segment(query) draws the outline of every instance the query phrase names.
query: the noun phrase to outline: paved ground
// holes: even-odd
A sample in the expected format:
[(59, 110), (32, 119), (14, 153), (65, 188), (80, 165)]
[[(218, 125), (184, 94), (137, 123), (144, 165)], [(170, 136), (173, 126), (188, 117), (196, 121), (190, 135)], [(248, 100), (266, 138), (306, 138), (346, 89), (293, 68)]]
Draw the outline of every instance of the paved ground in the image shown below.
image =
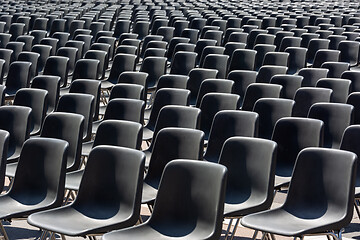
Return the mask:
[[(31, 226), (27, 224), (26, 220), (14, 220), (11, 224), (7, 223), (3, 223), (10, 239), (38, 239), (41, 233), (38, 229)], [(357, 215), (355, 213), (352, 223), (347, 227), (345, 232), (343, 236), (345, 240), (346, 239), (360, 239), (360, 221)], [(234, 240), (250, 240), (252, 236), (253, 231), (240, 226), (237, 230)], [(285, 193), (278, 193), (275, 198), (272, 208), (280, 206), (283, 202), (285, 198)], [(149, 216), (149, 212), (146, 206), (142, 206), (142, 212), (141, 212), (144, 219), (145, 219)], [(328, 240), (324, 235), (320, 237), (306, 237), (307, 240)], [(66, 239), (72, 240), (79, 240), (85, 238), (79, 237), (66, 237)], [(277, 236), (277, 239), (282, 240), (289, 240), (293, 238)], [(226, 229), (228, 221), (225, 221), (223, 227), (224, 233)], [(261, 237), (259, 233), (258, 239)], [(59, 235), (57, 239), (61, 239)], [(100, 237), (96, 238), (100, 240)], [(220, 238), (224, 240), (224, 237)]]

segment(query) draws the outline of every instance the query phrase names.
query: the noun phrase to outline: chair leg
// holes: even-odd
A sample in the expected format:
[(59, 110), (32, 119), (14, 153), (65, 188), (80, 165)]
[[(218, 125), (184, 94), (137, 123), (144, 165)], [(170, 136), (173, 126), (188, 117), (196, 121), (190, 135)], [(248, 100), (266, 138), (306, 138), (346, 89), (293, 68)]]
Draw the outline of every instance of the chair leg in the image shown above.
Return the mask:
[(230, 240), (233, 240), (234, 237), (239, 223), (240, 219), (241, 218), (238, 218), (233, 229), (233, 232), (232, 232)]
[(276, 240), (276, 238), (274, 234), (270, 233), (270, 236), (272, 240)]
[(355, 209), (359, 218), (360, 218), (360, 210), (358, 206), (358, 201), (359, 200), (355, 199), (354, 204)]
[(66, 240), (66, 239), (65, 235), (61, 234), (61, 238), (62, 240)]
[(259, 231), (257, 230), (255, 230), (253, 236), (252, 235), (252, 240), (255, 240), (257, 236)]
[(9, 240), (8, 236), (4, 227), (2, 223), (2, 220), (0, 223), (0, 227), (1, 233), (2, 233), (5, 240)]
[(263, 234), (261, 238), (261, 240), (265, 240), (266, 236), (267, 238), (267, 233), (266, 232), (262, 232)]
[(44, 240), (45, 239), (48, 232), (49, 231), (44, 230), (43, 229), (40, 237), (40, 240)]
[(229, 236), (231, 226), (233, 219), (231, 218), (227, 228), (225, 236), (225, 240), (227, 240), (228, 234)]

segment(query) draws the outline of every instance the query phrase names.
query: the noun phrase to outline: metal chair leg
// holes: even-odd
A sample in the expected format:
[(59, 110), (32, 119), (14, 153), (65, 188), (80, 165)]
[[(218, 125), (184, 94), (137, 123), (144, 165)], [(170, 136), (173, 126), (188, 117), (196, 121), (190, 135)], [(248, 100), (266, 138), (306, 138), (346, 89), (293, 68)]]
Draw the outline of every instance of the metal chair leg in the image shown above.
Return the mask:
[(227, 228), (225, 236), (225, 240), (227, 240), (228, 234), (229, 236), (231, 226), (233, 219), (231, 218)]
[(1, 233), (2, 233), (5, 240), (9, 240), (8, 236), (4, 227), (2, 221), (0, 223), (0, 227)]
[(232, 232), (230, 240), (233, 240), (234, 237), (239, 223), (240, 219), (241, 218), (238, 218), (233, 229), (233, 232)]
[(360, 218), (360, 210), (358, 206), (358, 200), (355, 199), (354, 204), (355, 209), (359, 218)]
[(253, 236), (252, 235), (252, 240), (255, 240), (257, 236), (259, 231), (257, 230), (255, 230)]

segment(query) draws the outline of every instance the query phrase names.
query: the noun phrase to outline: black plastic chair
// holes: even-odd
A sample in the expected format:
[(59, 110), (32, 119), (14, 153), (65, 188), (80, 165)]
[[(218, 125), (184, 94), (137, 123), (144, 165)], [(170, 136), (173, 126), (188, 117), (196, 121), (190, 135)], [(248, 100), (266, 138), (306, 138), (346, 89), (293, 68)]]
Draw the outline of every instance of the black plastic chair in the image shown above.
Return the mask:
[(340, 51), (336, 50), (324, 49), (319, 49), (316, 53), (313, 62), (312, 67), (318, 68), (321, 67), (323, 63), (328, 62), (337, 62), (339, 61)]
[[(233, 93), (235, 93), (241, 96), (244, 96), (245, 94), (246, 88), (252, 83), (256, 83), (257, 73), (256, 71), (246, 70), (235, 70), (230, 72), (229, 73), (227, 78), (230, 80), (234, 81)], [(241, 106), (242, 104), (243, 98), (241, 98)]]
[(204, 160), (215, 163), (219, 161), (219, 159), (223, 145), (228, 138), (236, 136), (251, 137), (256, 137), (258, 132), (258, 114), (254, 112), (241, 111), (235, 110), (224, 110), (218, 112), (214, 117), (211, 128), (208, 142), (206, 150), (204, 156)]
[(89, 141), (91, 138), (92, 129), (93, 113), (94, 107), (93, 107), (95, 100), (94, 101), (94, 96), (89, 94), (75, 93), (67, 93), (69, 94), (64, 94), (59, 100), (56, 110), (56, 112), (64, 112), (81, 114), (84, 118), (83, 139), (85, 141)]
[[(66, 162), (64, 171), (73, 171), (78, 170), (81, 164), (81, 153), (82, 141), (84, 122), (84, 117), (79, 114), (59, 112), (50, 113), (45, 119), (43, 126), (40, 134), (41, 138), (53, 138), (65, 140), (69, 144), (67, 153), (66, 157)], [(7, 169), (7, 174), (9, 174), (11, 169)], [(12, 171), (12, 174), (15, 174), (15, 171)]]
[(320, 78), (316, 84), (316, 87), (320, 87), (332, 89), (333, 93), (330, 100), (331, 102), (340, 103), (345, 103), (347, 100), (349, 93), (350, 93), (351, 81), (346, 79), (332, 78)]
[(0, 191), (3, 192), (4, 188), (5, 178), (5, 174), (7, 159), (7, 155), (9, 144), (10, 134), (8, 131), (4, 130), (0, 130)]
[(104, 115), (103, 119), (98, 121), (94, 121), (92, 125), (92, 133), (96, 133), (98, 127), (100, 123), (104, 120), (112, 119), (121, 120), (133, 121), (134, 122), (143, 123), (144, 118), (144, 114), (145, 104), (143, 100), (133, 99), (115, 98), (117, 99), (112, 99), (107, 105)]
[(290, 182), (297, 156), (300, 151), (308, 147), (322, 147), (324, 138), (324, 124), (321, 120), (305, 118), (285, 117), (278, 120), (275, 125), (272, 138), (278, 145), (276, 169), (275, 186), (274, 186), (276, 190), (281, 190), (282, 187), (287, 187)]
[(156, 137), (150, 159), (148, 171), (144, 179), (142, 202), (144, 204), (153, 205), (155, 200), (161, 177), (166, 164), (173, 160), (177, 159), (202, 160), (204, 134), (202, 131), (194, 129), (173, 127), (168, 127), (159, 131)]
[(282, 86), (283, 87), (281, 92), (280, 97), (288, 99), (294, 99), (295, 94), (297, 90), (301, 87), (303, 79), (303, 77), (298, 75), (287, 75), (277, 74), (279, 75), (274, 75), (270, 80), (271, 85), (272, 84), (277, 84)]
[(28, 35), (21, 35), (16, 38), (16, 42), (22, 42), (24, 43), (23, 50), (24, 51), (30, 51), (32, 46), (33, 46), (33, 44), (34, 36)]
[[(262, 231), (265, 236), (268, 233), (286, 236), (292, 236), (301, 238), (305, 235), (324, 234), (341, 240), (340, 230), (350, 223), (353, 215), (353, 207), (356, 166), (356, 155), (352, 153), (339, 150), (315, 148), (309, 148), (302, 151), (298, 156), (292, 179), (285, 202), (280, 208), (275, 209), (249, 215), (242, 218), (241, 223), (243, 226)], [(343, 197), (338, 198), (339, 194)]]
[(201, 113), (202, 113), (200, 121), (200, 128), (205, 134), (206, 141), (209, 137), (210, 132), (212, 123), (215, 116), (219, 111), (224, 110), (237, 110), (239, 106), (239, 96), (235, 94), (221, 93), (208, 93), (203, 97), (200, 105)]
[(11, 54), (10, 62), (13, 62), (17, 60), (18, 59), (18, 55), (23, 51), (23, 48), (25, 44), (22, 42), (11, 42), (11, 41), (7, 43), (5, 47), (7, 49), (9, 49), (13, 51), (12, 56)]
[(47, 75), (40, 75), (42, 76), (37, 76), (33, 79), (31, 84), (31, 88), (39, 89), (43, 89), (47, 91), (48, 92), (47, 103), (47, 110), (46, 114), (47, 114), (54, 111), (57, 105), (59, 96), (60, 86), (60, 77)]
[(255, 60), (257, 52), (257, 51), (249, 49), (239, 49), (234, 51), (230, 60), (229, 67), (228, 71), (230, 72), (234, 70), (254, 70), (255, 64)]
[[(113, 230), (133, 226), (137, 221), (140, 215), (141, 188), (144, 171), (144, 154), (138, 151), (126, 148), (111, 146), (98, 146), (91, 153), (82, 180), (76, 200), (72, 204), (68, 206), (44, 212), (33, 214), (28, 218), (28, 222), (32, 225), (39, 227), (44, 230), (72, 236), (84, 236), (104, 233)], [(98, 215), (94, 213), (95, 205), (90, 209), (87, 206), (95, 201), (97, 202), (98, 198), (103, 199), (96, 206)], [(49, 224), (48, 218), (52, 219), (54, 218), (58, 220)], [(93, 182), (94, 177), (100, 177), (99, 181)], [(101, 178), (105, 172), (108, 178)], [(75, 219), (79, 224), (73, 224)], [(68, 229), (71, 225), (71, 230)]]
[(144, 87), (144, 95), (142, 99), (143, 100), (147, 99), (146, 98), (147, 90), (147, 83), (146, 85), (148, 74), (144, 72), (137, 72), (125, 71), (119, 75), (118, 82), (119, 83), (123, 83), (136, 84), (140, 85)]
[(61, 86), (67, 86), (68, 80), (68, 74), (69, 58), (61, 56), (50, 56), (46, 61), (43, 72), (43, 75), (49, 75), (56, 76), (60, 77), (61, 81), (60, 82)]
[[(77, 56), (78, 49), (73, 47), (60, 47), (57, 52), (57, 56), (59, 56), (68, 57), (69, 61), (68, 62), (68, 75), (72, 75), (75, 67), (75, 64), (77, 60), (76, 56)], [(63, 87), (65, 87), (65, 85), (60, 86)]]
[[(358, 155), (359, 153), (359, 148), (357, 143), (353, 140), (359, 138), (359, 125), (353, 125), (346, 128), (343, 135), (340, 147), (341, 150), (344, 150), (352, 152)], [(358, 205), (359, 197), (359, 176), (358, 171), (359, 173), (359, 168), (357, 168), (356, 180), (355, 185), (355, 200), (354, 204), (358, 217), (360, 213)]]
[(359, 51), (360, 43), (355, 41), (351, 41), (345, 40), (346, 41), (341, 41), (339, 44), (338, 49), (340, 52), (340, 59), (339, 57), (340, 62), (346, 62), (350, 64), (350, 67), (356, 66), (358, 62), (359, 56)]
[(18, 56), (17, 60), (20, 61), (30, 62), (31, 64), (30, 70), (29, 77), (31, 80), (38, 74), (37, 69), (38, 60), (40, 56), (40, 54), (32, 52), (30, 52), (22, 51)]
[(206, 79), (201, 83), (195, 105), (197, 108), (199, 107), (201, 102), (204, 95), (211, 92), (226, 93), (232, 93), (234, 82), (230, 80), (224, 79)]
[(154, 131), (157, 119), (160, 111), (164, 106), (169, 105), (178, 105), (185, 106), (189, 105), (190, 91), (186, 89), (163, 88), (156, 92), (153, 103), (151, 107), (145, 110), (145, 119), (147, 116), (149, 120), (144, 128), (144, 140), (148, 140), (151, 139), (151, 132)]
[[(348, 126), (352, 124), (353, 120), (353, 111), (354, 107), (348, 104), (334, 103), (314, 103), (310, 109), (308, 114), (308, 118), (313, 118), (322, 120), (324, 123), (324, 147), (338, 149), (340, 146), (342, 136), (344, 131)], [(338, 117), (341, 116), (341, 118)]]
[(340, 78), (343, 72), (349, 70), (350, 64), (345, 62), (326, 62), (322, 64), (321, 67), (322, 68), (328, 69), (328, 77), (331, 78)]
[(96, 80), (84, 79), (77, 79), (72, 82), (69, 89), (69, 93), (76, 93), (89, 94), (93, 96), (94, 96), (94, 102), (92, 111), (93, 113), (93, 121), (98, 120), (99, 116), (99, 112), (101, 88), (101, 82)]
[(352, 71), (350, 70), (342, 73), (341, 78), (342, 79), (347, 79), (351, 81), (351, 92), (359, 92), (360, 90), (360, 72), (356, 71)]
[(303, 77), (302, 87), (315, 87), (316, 84), (319, 79), (328, 77), (328, 71), (327, 69), (319, 68), (302, 68), (297, 74)]
[(58, 42), (59, 40), (55, 38), (54, 38), (46, 37), (48, 38), (43, 38), (40, 42), (41, 45), (44, 45), (51, 46), (50, 56), (54, 56), (57, 50), (58, 46)]
[(261, 83), (253, 83), (247, 86), (246, 90), (245, 95), (243, 99), (242, 110), (248, 111), (252, 111), (255, 104), (258, 99), (265, 98), (279, 98), (282, 88), (282, 86), (277, 84)]
[(99, 60), (93, 59), (80, 59), (76, 62), (75, 66), (72, 80), (81, 79), (97, 79), (98, 70), (98, 66), (100, 62)]
[(30, 83), (30, 71), (31, 63), (29, 62), (16, 61), (10, 64), (9, 71), (5, 85), (6, 87), (5, 92), (5, 96), (8, 98), (12, 98), (19, 89), (29, 87)]
[(47, 90), (39, 89), (24, 88), (17, 91), (14, 98), (13, 105), (20, 106), (30, 107), (32, 110), (30, 116), (30, 135), (37, 135), (40, 133), (41, 127), (47, 111), (48, 101), (48, 94)]
[(202, 67), (205, 68), (218, 70), (218, 78), (225, 78), (227, 73), (227, 64), (230, 56), (218, 54), (210, 54), (206, 56)]
[(175, 53), (173, 58), (171, 64), (170, 74), (175, 74), (188, 75), (191, 70), (195, 67), (196, 62), (196, 58), (197, 54), (193, 52), (192, 52), (179, 51)]
[(140, 71), (148, 74), (146, 86), (147, 89), (155, 89), (159, 78), (160, 77), (166, 73), (166, 66), (167, 58), (163, 57), (147, 57), (147, 58), (143, 60)]
[(268, 65), (264, 65), (266, 66), (261, 66), (259, 70), (256, 78), (256, 82), (259, 83), (270, 83), (270, 81), (273, 76), (281, 74), (281, 75), (286, 74), (288, 68), (285, 66), (280, 66)]
[(50, 55), (51, 51), (51, 46), (45, 45), (37, 44), (32, 47), (31, 51), (40, 54), (39, 60), (38, 63), (38, 71), (39, 73), (42, 72), (45, 65), (47, 59)]
[(104, 79), (105, 75), (105, 71), (107, 68), (108, 62), (106, 62), (107, 55), (108, 53), (104, 51), (96, 50), (89, 50), (85, 53), (84, 58), (85, 59), (92, 59), (99, 60), (98, 68), (97, 71), (97, 75), (95, 79), (100, 79), (98, 80)]
[(256, 44), (258, 45), (254, 46), (254, 50), (257, 52), (255, 58), (255, 65), (254, 67), (256, 71), (258, 71), (262, 65), (266, 54), (270, 52), (275, 52), (276, 45), (264, 44)]
[(323, 102), (330, 102), (331, 96), (333, 91), (331, 89), (315, 87), (302, 87), (297, 90), (294, 97), (295, 104), (293, 110), (292, 116), (295, 117), (307, 117), (310, 108), (313, 104)]
[(262, 98), (255, 102), (254, 106), (253, 111), (259, 114), (259, 118), (258, 120), (259, 124), (258, 129), (258, 137), (267, 139), (271, 139), (273, 131), (275, 125), (278, 120), (284, 117), (290, 117), (292, 114), (292, 110), (295, 103), (293, 100), (278, 98)]
[[(142, 141), (142, 125), (136, 122), (121, 120), (113, 120), (105, 120), (100, 123), (95, 136), (94, 140), (82, 144), (82, 150), (81, 155), (87, 157), (93, 148), (100, 145), (110, 145), (131, 148), (140, 150)], [(78, 188), (65, 187), (74, 190), (78, 190)], [(73, 185), (72, 181), (70, 176), (69, 184)], [(81, 185), (80, 184), (80, 178), (79, 181), (77, 186)], [(72, 173), (69, 173), (68, 176), (72, 175)]]
[(352, 92), (348, 97), (346, 103), (352, 105), (354, 107), (353, 116), (353, 124), (360, 124), (360, 94), (357, 92)]
[(216, 78), (217, 76), (218, 71), (214, 69), (194, 68), (188, 73), (189, 79), (187, 85), (187, 89), (191, 90), (190, 91), (190, 103), (191, 105), (195, 105), (199, 90), (201, 83), (206, 79)]
[(102, 85), (102, 89), (106, 89), (111, 88), (114, 84), (118, 83), (118, 79), (121, 73), (125, 72), (126, 71), (131, 71), (135, 70), (136, 60), (136, 55), (128, 54), (116, 54), (113, 61), (109, 76), (106, 80), (101, 83)]
[[(65, 178), (66, 159), (68, 144), (66, 141), (48, 138), (35, 138), (27, 140), (22, 148), (18, 166), (12, 187), (7, 194), (1, 196), (0, 201), (4, 207), (0, 217), (2, 219), (23, 218), (33, 213), (61, 206), (63, 198)], [(9, 239), (5, 230), (1, 222), (1, 231), (5, 239)]]
[(77, 53), (76, 57), (76, 61), (82, 58), (84, 51), (83, 53), (83, 49), (85, 44), (83, 41), (70, 40), (66, 42), (65, 47), (69, 47), (76, 48), (78, 50)]
[(228, 175), (224, 211), (224, 218), (230, 218), (230, 222), (226, 234), (225, 239), (229, 236), (231, 224), (232, 226), (233, 219), (237, 219), (230, 239), (232, 239), (237, 228), (240, 218), (246, 215), (269, 209), (272, 203), (273, 197), (273, 187), (274, 181), (277, 144), (273, 141), (262, 139), (246, 137), (232, 137), (225, 141), (219, 160), (219, 164), (226, 166), (228, 170)]
[[(166, 166), (164, 172), (160, 185), (152, 215), (146, 223), (125, 230), (108, 233), (103, 236), (103, 240), (122, 239), (139, 239), (143, 237), (146, 231), (146, 236), (150, 239), (156, 239), (160, 238), (169, 239), (182, 236), (194, 239), (218, 239), (221, 233), (222, 219), (222, 215), (225, 191), (226, 171), (225, 167), (217, 165), (196, 161), (178, 160), (170, 163)], [(191, 189), (198, 193), (199, 198), (193, 198), (190, 193), (179, 189)], [(174, 216), (181, 220), (172, 221), (168, 222), (168, 219), (173, 219)], [(168, 223), (166, 228), (162, 227), (165, 220)], [(174, 195), (180, 196), (176, 198), (169, 198)], [(213, 188), (207, 188), (210, 184)], [(199, 223), (204, 221), (205, 225)], [(181, 181), (186, 178), (188, 181)]]

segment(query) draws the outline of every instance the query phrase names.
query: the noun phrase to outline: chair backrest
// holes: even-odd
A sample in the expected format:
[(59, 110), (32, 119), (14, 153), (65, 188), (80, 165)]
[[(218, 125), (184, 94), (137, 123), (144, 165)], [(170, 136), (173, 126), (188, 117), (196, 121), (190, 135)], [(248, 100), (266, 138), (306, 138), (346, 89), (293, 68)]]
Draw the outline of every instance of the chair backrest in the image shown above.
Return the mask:
[(197, 54), (193, 52), (177, 51), (174, 55), (172, 63), (170, 72), (171, 74), (175, 74), (188, 75), (191, 70), (195, 67), (196, 63), (196, 58)]
[(57, 76), (45, 75), (40, 75), (42, 76), (37, 76), (33, 79), (31, 84), (31, 88), (42, 89), (46, 90), (48, 92), (47, 105), (47, 113), (54, 111), (57, 105), (59, 96), (60, 88), (60, 84), (61, 78)]
[(259, 117), (257, 113), (244, 111), (232, 110), (224, 110), (218, 112), (215, 116), (213, 120), (210, 132), (209, 137), (208, 143), (206, 151), (204, 155), (204, 159), (210, 162), (218, 162), (222, 147), (225, 141), (229, 138), (234, 136), (255, 137), (257, 136), (258, 128), (258, 119)]
[(136, 61), (137, 56), (132, 54), (131, 54), (120, 53), (115, 55), (108, 79), (106, 79), (110, 82), (114, 84), (118, 83), (118, 79), (121, 73), (125, 72), (126, 71), (132, 71), (135, 69)]
[(97, 79), (98, 67), (100, 61), (95, 59), (80, 59), (76, 62), (75, 66), (72, 80), (81, 79)]
[(271, 139), (273, 131), (275, 125), (278, 120), (284, 117), (291, 117), (293, 107), (295, 103), (294, 101), (289, 99), (275, 98), (262, 98), (255, 102), (253, 111), (259, 114), (259, 118), (258, 120), (259, 124), (258, 131), (258, 137), (267, 139)]
[(295, 47), (289, 47), (285, 49), (285, 52), (289, 53), (288, 64), (288, 74), (294, 74), (298, 72), (301, 69), (305, 67), (306, 59), (307, 48)]
[[(202, 238), (218, 239), (220, 237), (223, 218), (222, 214), (224, 202), (226, 175), (226, 168), (215, 164), (196, 161), (178, 160), (172, 162), (166, 166), (159, 189), (155, 203), (153, 212), (148, 223), (153, 226), (160, 225), (165, 221), (169, 223), (178, 223), (187, 226), (186, 229), (176, 226), (164, 230), (164, 234), (175, 237), (183, 235), (183, 232), (197, 231), (196, 228), (200, 228), (197, 237)], [(198, 193), (195, 198), (191, 192), (185, 189), (191, 189)], [(180, 196), (174, 198), (169, 196)], [(209, 185), (213, 186), (208, 189)], [(199, 223), (207, 223), (206, 225)]]
[(298, 75), (278, 74), (279, 75), (275, 75), (270, 79), (270, 83), (275, 84), (281, 85), (283, 87), (281, 93), (281, 97), (283, 98), (290, 99), (294, 99), (295, 94), (297, 90), (301, 87), (303, 79), (303, 77)]
[(15, 95), (13, 105), (30, 107), (32, 110), (30, 116), (30, 134), (33, 135), (39, 134), (45, 116), (47, 111), (48, 99), (48, 94), (47, 90), (30, 88), (24, 88), (17, 91)]
[(0, 129), (8, 131), (10, 134), (9, 144), (8, 155), (7, 154), (8, 161), (12, 161), (16, 160), (19, 154), (23, 144), (29, 137), (30, 131), (30, 120), (31, 108), (22, 106), (0, 106)]
[(232, 93), (234, 83), (232, 80), (222, 79), (206, 79), (201, 83), (200, 87), (196, 102), (196, 107), (199, 107), (202, 99), (204, 95), (211, 92), (228, 93)]
[(283, 177), (290, 177), (297, 157), (299, 152), (303, 149), (309, 147), (321, 147), (323, 143), (324, 131), (324, 124), (321, 120), (315, 119), (303, 118), (286, 117), (279, 119), (275, 125), (273, 133), (272, 140), (276, 142), (278, 146), (276, 169), (276, 175)]
[(2, 192), (4, 187), (5, 179), (5, 175), (7, 159), (7, 155), (9, 144), (10, 133), (8, 131), (4, 130), (0, 130), (0, 191)]
[(200, 105), (200, 108), (202, 112), (200, 123), (200, 128), (205, 134), (205, 139), (208, 139), (210, 133), (211, 125), (216, 114), (218, 112), (222, 110), (234, 110), (238, 109), (239, 103), (239, 96), (234, 94), (222, 93), (207, 93), (203, 98)]
[(321, 119), (324, 123), (324, 147), (333, 148), (339, 148), (344, 130), (350, 125), (352, 124), (353, 120), (353, 111), (354, 107), (348, 104), (334, 103), (314, 103), (310, 109), (308, 115), (309, 118)]
[(330, 102), (330, 99), (333, 91), (332, 90), (327, 88), (313, 87), (302, 87), (297, 90), (294, 97), (295, 104), (293, 110), (292, 116), (297, 117), (307, 117), (309, 109), (314, 103), (321, 102)]
[[(126, 214), (127, 217), (125, 226), (131, 226), (135, 224), (140, 217), (141, 199), (142, 183), (144, 172), (145, 154), (140, 151), (123, 147), (111, 146), (98, 146), (93, 149), (90, 154), (87, 162), (87, 166), (84, 172), (77, 197), (72, 206), (83, 214), (97, 219), (101, 218), (103, 214), (112, 214), (112, 220), (118, 217), (123, 220), (123, 214)], [(102, 228), (102, 231), (106, 232), (117, 228), (117, 223), (108, 227), (108, 230)], [(124, 222), (120, 220), (119, 227), (123, 227)], [(85, 207), (91, 203), (92, 208)], [(93, 181), (96, 177), (97, 181)]]
[(81, 160), (80, 162), (82, 143), (82, 139), (84, 124), (84, 118), (81, 114), (53, 112), (49, 114), (45, 119), (43, 125), (40, 136), (42, 137), (53, 138), (61, 139), (67, 141), (69, 145), (68, 149), (68, 153), (66, 157), (67, 161), (66, 166), (66, 171), (73, 171), (78, 169), (80, 165)]
[[(343, 150), (349, 151), (355, 153), (358, 157), (360, 154), (360, 150), (359, 146), (355, 140), (353, 139), (358, 139), (359, 136), (360, 138), (360, 126), (358, 125), (352, 125), (348, 127), (347, 127), (344, 132), (342, 138), (340, 146), (340, 149)], [(360, 178), (360, 168), (357, 168), (357, 172), (356, 177), (357, 181), (356, 182), (356, 187), (360, 187), (359, 186), (360, 181), (358, 181)], [(357, 161), (357, 162), (359, 166), (359, 161)]]
[(89, 94), (75, 93), (70, 93), (63, 95), (59, 100), (58, 105), (56, 109), (56, 112), (64, 112), (81, 114), (84, 118), (84, 122), (83, 137), (84, 141), (88, 141), (91, 138), (93, 115), (94, 96)]
[(186, 89), (164, 88), (162, 88), (156, 92), (153, 105), (151, 111), (147, 125), (148, 128), (152, 129), (154, 128), (161, 108), (167, 105), (178, 105), (185, 106), (189, 105), (189, 101), (190, 91)]
[[(56, 207), (62, 206), (64, 193), (66, 166), (66, 160), (68, 147), (68, 143), (64, 140), (49, 138), (33, 138), (26, 141), (23, 146), (20, 156), (12, 187), (8, 194), (11, 197), (26, 205), (39, 205), (42, 207), (37, 210), (45, 210)], [(35, 211), (26, 211), (25, 215), (28, 215)]]
[(147, 83), (147, 87), (156, 87), (157, 82), (159, 78), (160, 77), (166, 73), (166, 66), (167, 58), (163, 57), (147, 57), (147, 58), (143, 60), (140, 71), (148, 74)]
[(162, 174), (166, 164), (173, 160), (178, 159), (200, 160), (202, 159), (204, 143), (203, 144), (204, 137), (204, 133), (199, 130), (186, 128), (168, 127), (160, 130), (156, 137), (153, 149), (150, 160), (149, 167), (148, 171), (144, 179), (144, 182), (149, 184), (155, 188), (157, 188)]
[(131, 99), (118, 98), (110, 101), (109, 102), (106, 109), (103, 120), (114, 119), (132, 121), (141, 123), (143, 122), (144, 114), (145, 104), (143, 100)]
[[(268, 140), (258, 138), (244, 137), (230, 137), (223, 145), (219, 161), (219, 164), (224, 165), (228, 170), (228, 175), (226, 193), (224, 215), (227, 216), (227, 215), (231, 216), (233, 204), (240, 204), (249, 200), (256, 208), (250, 211), (255, 212), (266, 210), (271, 206), (273, 198), (277, 146), (275, 142)], [(226, 207), (228, 203), (230, 207)]]
[(264, 65), (266, 66), (261, 66), (259, 70), (256, 78), (256, 82), (261, 83), (269, 83), (272, 77), (276, 75), (282, 74), (286, 74), (288, 68), (285, 66), (280, 66), (268, 65)]
[(293, 214), (301, 214), (302, 218), (310, 219), (319, 218), (319, 216), (325, 216), (329, 214), (333, 218), (338, 218), (335, 225), (331, 225), (333, 229), (341, 229), (349, 224), (353, 216), (354, 192), (356, 168), (356, 155), (350, 152), (340, 150), (319, 148), (307, 148), (299, 153), (293, 175), (285, 202), (282, 208)]
[(58, 56), (50, 56), (46, 61), (44, 68), (43, 75), (48, 75), (57, 76), (61, 78), (61, 83), (60, 81), (61, 86), (66, 86), (68, 81), (68, 75), (69, 63), (69, 59), (68, 57)]
[(333, 93), (331, 97), (331, 102), (340, 103), (346, 103), (349, 93), (350, 93), (351, 81), (346, 79), (332, 78), (320, 78), (316, 84), (316, 87), (320, 87), (332, 89)]
[(187, 89), (191, 90), (190, 91), (190, 104), (195, 104), (201, 83), (206, 79), (212, 78), (216, 78), (217, 76), (218, 70), (213, 69), (197, 68), (193, 68), (189, 73), (189, 79), (187, 85)]
[(243, 101), (242, 110), (248, 111), (252, 111), (255, 103), (258, 99), (263, 98), (279, 98), (282, 88), (282, 86), (277, 84), (261, 83), (251, 83), (246, 89), (245, 95)]
[[(198, 129), (200, 123), (201, 111), (200, 109), (186, 106), (174, 105), (169, 105), (162, 107), (158, 115), (154, 129), (153, 139), (155, 139), (159, 131), (167, 127), (178, 127), (185, 128)], [(153, 140), (149, 147), (150, 151), (153, 147), (154, 141)]]
[(94, 102), (92, 111), (93, 113), (93, 119), (94, 121), (98, 119), (99, 115), (100, 98), (101, 92), (101, 82), (97, 80), (85, 79), (77, 79), (72, 82), (70, 86), (69, 93), (76, 93), (89, 94), (93, 96), (94, 96)]
[(24, 88), (29, 87), (30, 81), (30, 72), (31, 62), (26, 62), (16, 61), (10, 64), (10, 65), (6, 83), (5, 82), (6, 88), (6, 92), (12, 95), (16, 93), (16, 91), (22, 88)]

